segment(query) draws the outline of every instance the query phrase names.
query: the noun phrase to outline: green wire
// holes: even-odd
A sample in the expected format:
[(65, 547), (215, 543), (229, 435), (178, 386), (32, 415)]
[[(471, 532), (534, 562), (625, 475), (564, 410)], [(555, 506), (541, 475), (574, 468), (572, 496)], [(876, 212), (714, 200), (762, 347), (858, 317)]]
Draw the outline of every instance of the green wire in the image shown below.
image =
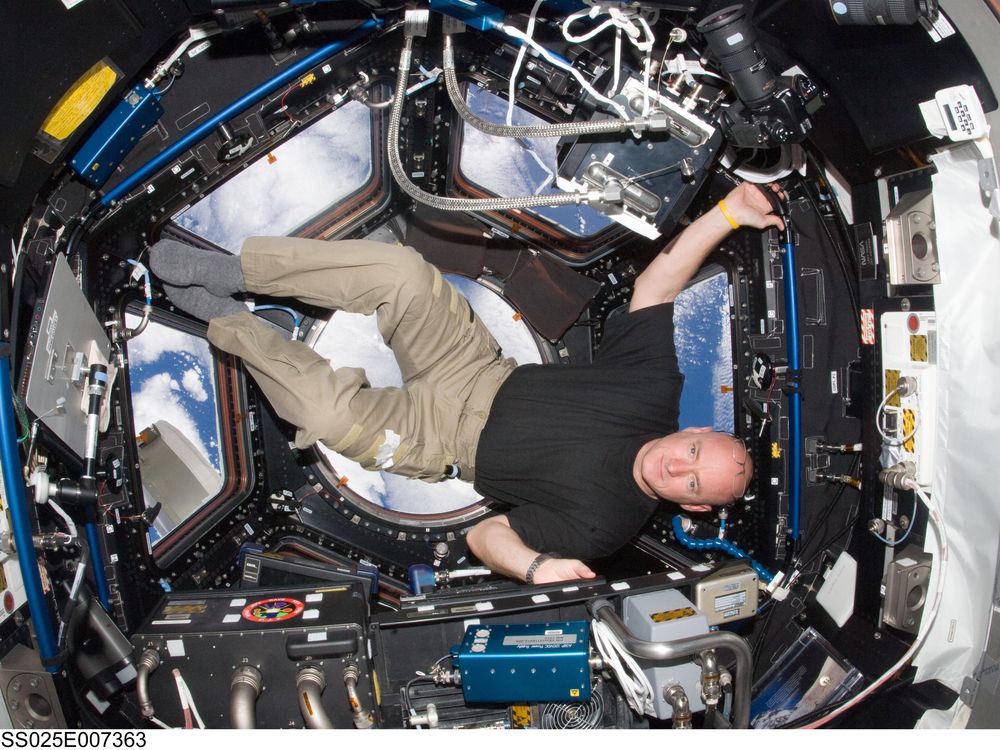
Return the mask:
[(18, 438), (18, 444), (22, 443), (28, 438), (30, 431), (30, 426), (25, 407), (23, 402), (17, 393), (12, 393), (12, 399), (15, 413), (22, 425), (24, 430), (24, 434)]

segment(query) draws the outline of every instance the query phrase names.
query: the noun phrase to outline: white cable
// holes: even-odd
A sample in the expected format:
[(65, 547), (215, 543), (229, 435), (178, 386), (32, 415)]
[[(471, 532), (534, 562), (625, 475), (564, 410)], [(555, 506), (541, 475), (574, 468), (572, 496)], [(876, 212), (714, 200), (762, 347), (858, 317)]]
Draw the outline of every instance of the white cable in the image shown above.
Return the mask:
[(614, 109), (624, 119), (630, 119), (624, 107), (599, 93), (583, 75), (573, 66), (564, 62), (556, 57), (548, 50), (529, 38), (517, 28), (508, 25), (504, 25), (500, 27), (507, 35), (526, 43), (541, 54), (548, 62), (570, 73), (584, 90), (596, 100)]
[(622, 34), (621, 29), (616, 29), (614, 57), (613, 76), (611, 87), (611, 92), (617, 92), (619, 87), (621, 74), (621, 53), (622, 47), (621, 40)]
[(876, 425), (878, 433), (889, 446), (898, 446), (904, 444), (914, 436), (919, 426), (919, 419), (918, 412), (914, 411), (914, 425), (911, 431), (900, 438), (892, 437), (886, 434), (883, 422), (884, 409), (888, 405), (888, 401), (894, 396), (901, 392), (901, 387), (897, 386), (884, 397), (877, 408), (876, 415)]
[(488, 568), (484, 567), (465, 569), (448, 571), (448, 578), (455, 578), (470, 577), (491, 575), (492, 571)]
[(184, 688), (184, 681), (178, 669), (173, 669), (172, 673), (175, 679), (175, 683), (182, 711), (188, 710), (190, 707)]
[[(506, 119), (506, 125), (513, 125), (512, 121), (514, 106), (516, 95), (516, 81), (525, 56), (527, 52), (527, 47), (523, 44), (519, 50), (510, 76), (508, 98), (508, 105)], [(526, 34), (529, 38), (533, 37), (535, 23), (538, 11), (544, 0), (536, 0), (536, 1), (530, 13), (526, 30)]]
[(581, 10), (569, 15), (564, 20), (561, 28), (564, 38), (568, 41), (575, 43), (581, 43), (589, 40), (608, 28), (614, 26), (618, 25), (614, 18), (610, 18), (591, 30), (580, 35), (576, 35), (569, 32), (569, 26), (576, 21), (586, 17), (594, 18), (600, 11), (600, 7), (594, 6), (589, 9)]
[[(566, 17), (561, 27), (564, 39), (573, 43), (582, 43), (588, 41), (609, 28), (615, 28), (615, 38), (612, 92), (618, 91), (622, 67), (622, 32), (628, 37), (630, 44), (643, 54), (644, 81), (643, 116), (647, 116), (650, 108), (648, 91), (651, 63), (650, 53), (655, 42), (655, 36), (649, 24), (642, 15), (630, 9), (626, 11), (615, 5), (604, 6), (598, 3), (587, 9), (580, 10)], [(595, 19), (607, 13), (609, 18), (590, 30), (580, 34), (574, 34), (568, 29), (572, 24), (585, 18)]]
[(186, 682), (178, 671), (175, 675), (180, 688), (184, 693), (186, 697), (188, 705), (200, 729), (205, 729), (205, 724), (197, 708), (192, 694)]
[(642, 45), (636, 45), (639, 50), (645, 52), (643, 68), (643, 116), (648, 116), (650, 109), (649, 93), (650, 91), (650, 79), (652, 60), (652, 48), (655, 41), (655, 37), (649, 25), (640, 14), (637, 18), (645, 33), (648, 41)]
[(927, 508), (936, 532), (935, 537), (937, 545), (936, 588), (930, 610), (925, 609), (917, 635), (907, 652), (874, 683), (842, 706), (821, 719), (803, 727), (807, 729), (820, 727), (864, 700), (910, 662), (923, 644), (937, 616), (943, 595), (948, 559), (948, 547), (943, 516), (935, 501), (931, 499), (915, 481), (910, 480), (907, 488), (914, 491)]
[[(81, 556), (81, 560), (78, 562), (73, 581), (71, 585), (68, 598), (71, 602), (76, 600), (79, 594), (83, 581), (87, 567), (85, 560)], [(57, 633), (57, 643), (62, 644), (66, 628), (68, 625), (68, 620), (62, 620)]]
[(78, 539), (78, 534), (76, 525), (67, 513), (59, 505), (56, 501), (49, 499), (47, 504), (59, 515), (62, 517), (68, 529), (70, 536), (74, 539)]
[(157, 717), (153, 716), (154, 717), (148, 717), (148, 720), (158, 726), (164, 729), (176, 729), (176, 727), (172, 727), (168, 725)]
[(654, 714), (655, 710), (652, 699), (653, 689), (640, 667), (608, 627), (603, 623), (596, 620), (591, 623), (595, 643), (604, 660), (605, 664), (616, 677), (630, 707), (639, 715)]

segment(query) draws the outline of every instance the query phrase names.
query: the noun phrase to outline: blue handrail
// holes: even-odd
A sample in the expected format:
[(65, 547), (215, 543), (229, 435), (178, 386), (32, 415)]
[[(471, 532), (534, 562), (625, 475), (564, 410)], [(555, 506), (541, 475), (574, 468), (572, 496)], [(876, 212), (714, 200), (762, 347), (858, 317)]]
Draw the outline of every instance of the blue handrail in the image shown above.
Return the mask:
[(327, 58), (339, 52), (383, 25), (382, 19), (369, 19), (362, 23), (345, 38), (326, 45), (255, 88), (203, 123), (142, 166), (105, 194), (100, 201), (103, 206), (109, 206), (142, 182), (213, 131), (219, 125), (294, 79), (300, 74), (314, 67)]
[(57, 655), (57, 646), (51, 613), (43, 588), (34, 550), (31, 521), (22, 474), (22, 466), (17, 446), (17, 435), (13, 405), (8, 343), (0, 341), (0, 451), (3, 480), (20, 570), (39, 650), (40, 657), (47, 671), (54, 673), (59, 671), (59, 665), (53, 662)]
[(785, 306), (786, 344), (788, 356), (788, 369), (791, 377), (787, 378), (789, 427), (788, 452), (789, 512), (788, 521), (790, 538), (796, 542), (800, 536), (801, 462), (801, 394), (799, 388), (801, 371), (799, 325), (797, 298), (796, 268), (792, 233), (786, 216), (785, 240), (782, 244), (783, 285)]
[(98, 600), (106, 611), (111, 612), (110, 599), (110, 592), (105, 572), (103, 555), (101, 550), (97, 527), (95, 521), (88, 521), (84, 526), (88, 545), (90, 550), (91, 566), (97, 591)]

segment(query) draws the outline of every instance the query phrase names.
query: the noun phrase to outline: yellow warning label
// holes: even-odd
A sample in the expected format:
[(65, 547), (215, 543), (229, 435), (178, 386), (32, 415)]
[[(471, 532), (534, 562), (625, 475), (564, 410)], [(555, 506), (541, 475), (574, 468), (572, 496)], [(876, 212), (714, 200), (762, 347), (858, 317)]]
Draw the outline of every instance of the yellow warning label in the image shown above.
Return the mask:
[(910, 360), (917, 362), (927, 362), (929, 352), (928, 343), (928, 339), (926, 335), (910, 335)]
[(658, 623), (682, 619), (696, 614), (695, 608), (687, 607), (661, 612), (655, 613), (650, 615), (652, 621)]
[(579, 697), (580, 693), (580, 690), (575, 688), (571, 688), (569, 692), (570, 693), (570, 697)]
[(106, 63), (102, 61), (95, 64), (77, 80), (56, 104), (42, 124), (42, 131), (56, 140), (64, 140), (74, 132), (100, 104), (106, 94), (114, 85), (119, 75)]
[(207, 604), (203, 601), (197, 602), (182, 602), (168, 605), (163, 608), (162, 615), (165, 617), (173, 615), (182, 615), (203, 614), (207, 609)]
[(776, 459), (781, 457), (781, 450), (780, 446), (778, 442), (771, 442), (771, 457)]
[[(903, 435), (909, 435), (915, 432), (916, 422), (916, 415), (913, 410), (903, 409)], [(904, 442), (902, 446), (905, 451), (911, 453), (915, 453), (915, 437), (912, 436)]]
[[(885, 389), (884, 393), (890, 393), (896, 388), (900, 375), (900, 371), (888, 369), (885, 372)], [(887, 402), (887, 405), (897, 407), (900, 405), (900, 400), (898, 394), (894, 394)]]
[(523, 728), (531, 726), (532, 722), (531, 717), (531, 708), (526, 704), (515, 704), (511, 706), (511, 723), (514, 728)]

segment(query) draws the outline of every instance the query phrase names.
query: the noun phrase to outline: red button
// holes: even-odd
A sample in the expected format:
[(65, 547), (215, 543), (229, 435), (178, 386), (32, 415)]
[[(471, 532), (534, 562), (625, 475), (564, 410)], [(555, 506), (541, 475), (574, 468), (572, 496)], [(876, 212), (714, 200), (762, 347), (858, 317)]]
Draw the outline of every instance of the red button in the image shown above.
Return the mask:
[(15, 605), (15, 601), (12, 592), (8, 590), (4, 592), (3, 599), (3, 605), (6, 612), (9, 613), (13, 612)]
[(914, 334), (919, 330), (920, 326), (920, 320), (918, 315), (911, 313), (907, 319), (907, 326), (909, 331)]

